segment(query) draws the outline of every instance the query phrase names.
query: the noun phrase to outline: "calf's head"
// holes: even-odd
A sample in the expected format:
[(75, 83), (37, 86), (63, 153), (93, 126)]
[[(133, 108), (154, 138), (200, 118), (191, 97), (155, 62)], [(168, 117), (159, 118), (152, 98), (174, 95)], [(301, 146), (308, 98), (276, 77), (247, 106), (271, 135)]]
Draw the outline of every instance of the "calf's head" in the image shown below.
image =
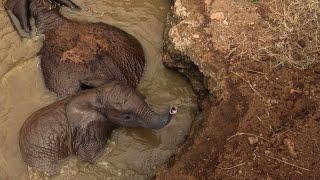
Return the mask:
[(100, 102), (104, 108), (107, 119), (113, 123), (121, 126), (128, 127), (141, 127), (153, 129), (160, 129), (166, 126), (170, 121), (173, 115), (176, 114), (177, 110), (176, 106), (171, 106), (165, 113), (159, 114), (153, 111), (150, 107), (145, 101), (143, 96), (137, 91), (133, 88), (122, 82), (113, 82), (102, 86), (98, 88), (98, 98)]

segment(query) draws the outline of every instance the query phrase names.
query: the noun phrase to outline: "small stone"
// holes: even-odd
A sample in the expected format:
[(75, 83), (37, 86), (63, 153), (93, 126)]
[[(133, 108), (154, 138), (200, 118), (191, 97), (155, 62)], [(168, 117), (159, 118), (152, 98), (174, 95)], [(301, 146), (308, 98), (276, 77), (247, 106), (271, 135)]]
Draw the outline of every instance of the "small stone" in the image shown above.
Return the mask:
[(266, 150), (263, 152), (267, 155), (269, 155), (271, 152), (272, 151)]
[(254, 144), (258, 143), (258, 137), (252, 136), (254, 137), (248, 137), (248, 140), (250, 145), (254, 145)]
[(225, 19), (223, 22), (224, 25), (228, 26), (229, 24)]
[(299, 94), (303, 93), (301, 90), (297, 89), (290, 89), (290, 94), (294, 94), (295, 93)]
[(224, 18), (224, 13), (222, 12), (215, 12), (211, 14), (210, 18), (213, 20), (220, 21), (224, 20), (225, 16)]
[(174, 8), (175, 6), (175, 14), (182, 18), (188, 17), (190, 14), (190, 12), (187, 12), (187, 10), (183, 5), (181, 1), (182, 0), (179, 0), (175, 1)]
[(314, 72), (320, 74), (320, 64), (319, 64), (314, 67)]
[(267, 180), (273, 180), (273, 178), (268, 175), (267, 178)]
[(200, 38), (200, 36), (196, 34), (192, 36), (194, 37), (192, 38), (196, 38), (196, 39)]
[(301, 46), (299, 47), (305, 48), (306, 46), (306, 42), (302, 39), (301, 39), (298, 41), (296, 42)]
[(270, 102), (272, 104), (277, 104), (279, 102), (277, 100), (273, 99), (271, 99)]
[(205, 4), (208, 6), (212, 4), (212, 0), (205, 0)]
[(294, 143), (289, 139), (287, 138), (283, 140), (283, 143), (287, 146), (288, 150), (289, 153), (291, 157), (296, 158), (297, 158), (298, 154), (294, 149)]

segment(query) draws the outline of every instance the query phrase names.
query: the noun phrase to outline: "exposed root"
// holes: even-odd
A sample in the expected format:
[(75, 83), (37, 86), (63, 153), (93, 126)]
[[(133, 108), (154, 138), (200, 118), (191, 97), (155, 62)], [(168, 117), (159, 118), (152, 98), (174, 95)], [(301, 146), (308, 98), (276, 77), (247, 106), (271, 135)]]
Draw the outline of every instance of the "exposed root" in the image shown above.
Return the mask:
[(310, 171), (312, 170), (299, 166), (292, 163), (290, 163), (286, 161), (279, 159), (278, 158), (267, 155), (264, 155), (267, 157), (271, 159), (276, 160), (290, 166), (300, 169), (306, 171)]
[(246, 162), (242, 163), (241, 163), (231, 167), (223, 168), (218, 168), (224, 170), (229, 170), (242, 166), (246, 164)]
[(245, 82), (247, 83), (254, 93), (255, 93), (264, 100), (265, 100), (265, 97), (263, 96), (262, 95), (259, 91), (255, 88), (254, 87), (249, 80), (247, 80), (240, 75), (239, 73), (231, 71), (231, 73), (235, 74), (235, 75)]
[(248, 135), (249, 136), (253, 136), (261, 139), (268, 142), (272, 142), (271, 141), (260, 136), (254, 134), (248, 133), (235, 133), (237, 134), (233, 135), (226, 140), (228, 141), (233, 138), (237, 136)]

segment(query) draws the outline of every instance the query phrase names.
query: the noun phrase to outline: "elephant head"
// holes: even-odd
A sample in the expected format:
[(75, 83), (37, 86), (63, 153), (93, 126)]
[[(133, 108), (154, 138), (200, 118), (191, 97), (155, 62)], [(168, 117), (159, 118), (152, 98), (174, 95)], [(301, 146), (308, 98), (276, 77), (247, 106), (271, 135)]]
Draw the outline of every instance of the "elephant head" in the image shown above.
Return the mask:
[(90, 87), (94, 87), (105, 84), (96, 88), (90, 89), (72, 97), (66, 106), (66, 116), (67, 118), (73, 133), (73, 151), (82, 159), (86, 161), (91, 161), (101, 149), (105, 143), (107, 138), (112, 130), (113, 129), (118, 126), (125, 127), (141, 127), (151, 129), (160, 129), (166, 126), (170, 121), (173, 115), (177, 112), (177, 108), (173, 106), (166, 112), (162, 114), (159, 114), (153, 111), (145, 101), (142, 95), (132, 87), (123, 82), (114, 81), (106, 84), (104, 80), (101, 81), (96, 79), (89, 82), (81, 82)]
[[(74, 126), (84, 125), (92, 121), (89, 119), (95, 120), (97, 115), (114, 125), (126, 127), (140, 127), (152, 129), (160, 129), (166, 126), (170, 121), (173, 115), (176, 114), (177, 110), (176, 106), (171, 106), (167, 111), (161, 114), (156, 113), (145, 101), (145, 98), (136, 90), (125, 82), (119, 81), (106, 82), (105, 80), (93, 79), (95, 80), (81, 81), (81, 83), (86, 86), (93, 88), (86, 93), (77, 96), (71, 101), (67, 107), (68, 118)], [(84, 112), (88, 114), (96, 114), (93, 116), (83, 116)], [(80, 124), (84, 121), (83, 125)], [(84, 119), (80, 121), (79, 119)]]
[(128, 127), (140, 127), (154, 129), (160, 129), (166, 126), (170, 121), (173, 115), (177, 112), (177, 108), (175, 106), (171, 106), (167, 111), (161, 114), (156, 113), (152, 109), (145, 101), (143, 96), (136, 90), (125, 83), (121, 82), (113, 82), (106, 85), (102, 86), (97, 89), (98, 93), (98, 98), (105, 110), (105, 115), (109, 121), (117, 125)]

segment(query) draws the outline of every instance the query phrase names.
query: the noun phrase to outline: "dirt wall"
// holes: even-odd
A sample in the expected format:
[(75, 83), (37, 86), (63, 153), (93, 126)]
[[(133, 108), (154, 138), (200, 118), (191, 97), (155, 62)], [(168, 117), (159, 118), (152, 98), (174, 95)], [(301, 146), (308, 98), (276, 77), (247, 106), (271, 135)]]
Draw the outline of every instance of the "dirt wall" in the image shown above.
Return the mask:
[(189, 80), (198, 96), (201, 109), (197, 118), (194, 122), (191, 133), (186, 142), (170, 161), (168, 167), (158, 170), (157, 179), (300, 179), (316, 179), (320, 174), (320, 111), (319, 106), (320, 74), (320, 44), (318, 40), (320, 36), (319, 22), (320, 8), (319, 2), (315, 0), (270, 1), (228, 0), (177, 0), (173, 2), (167, 22), (166, 38), (163, 59), (165, 65), (185, 75)]

